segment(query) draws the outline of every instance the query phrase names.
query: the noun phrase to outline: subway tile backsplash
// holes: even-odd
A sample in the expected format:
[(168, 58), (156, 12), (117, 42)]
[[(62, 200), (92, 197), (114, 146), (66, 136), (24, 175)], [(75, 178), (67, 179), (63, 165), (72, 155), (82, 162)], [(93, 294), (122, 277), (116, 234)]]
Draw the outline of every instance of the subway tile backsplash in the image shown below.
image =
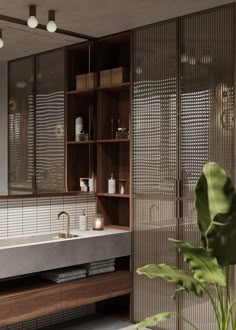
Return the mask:
[(73, 196), (62, 196), (29, 198), (11, 199), (12, 198), (0, 200), (0, 238), (11, 236), (58, 231), (65, 229), (66, 222), (63, 216), (58, 220), (57, 218), (57, 214), (62, 211), (66, 211), (70, 214), (71, 224), (71, 228), (74, 229), (79, 228), (79, 215), (82, 215), (84, 209), (88, 216), (89, 228), (92, 228), (92, 220), (96, 210), (95, 195), (75, 195)]

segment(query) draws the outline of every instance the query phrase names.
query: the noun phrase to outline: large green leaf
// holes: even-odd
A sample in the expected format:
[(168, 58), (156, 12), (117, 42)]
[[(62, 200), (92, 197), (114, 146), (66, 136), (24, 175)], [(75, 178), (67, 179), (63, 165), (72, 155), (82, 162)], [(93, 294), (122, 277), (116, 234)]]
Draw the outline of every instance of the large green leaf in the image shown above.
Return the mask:
[(143, 329), (147, 327), (152, 327), (156, 325), (161, 322), (166, 321), (173, 316), (175, 316), (182, 319), (184, 321), (192, 328), (196, 330), (197, 330), (197, 327), (192, 323), (181, 315), (176, 313), (177, 312), (162, 312), (160, 313), (155, 315), (147, 318), (143, 321), (137, 324), (135, 328), (135, 329), (140, 330), (138, 329)]
[(220, 286), (226, 286), (226, 278), (223, 269), (219, 265), (216, 258), (211, 256), (210, 257), (205, 248), (197, 248), (193, 247), (187, 242), (170, 239), (175, 245), (183, 256), (185, 261), (193, 272), (194, 274), (194, 278), (204, 284), (216, 284)]
[(151, 264), (147, 265), (137, 269), (137, 273), (140, 275), (145, 275), (150, 278), (155, 278), (159, 277), (164, 279), (168, 281), (168, 282), (175, 283), (178, 287), (178, 291), (180, 287), (181, 288), (188, 292), (193, 292), (197, 297), (203, 296), (203, 290), (201, 285), (199, 282), (189, 275), (182, 270), (175, 267), (164, 264)]
[(164, 312), (157, 314), (153, 316), (147, 318), (143, 321), (139, 323), (135, 326), (135, 329), (143, 329), (143, 328), (155, 326), (157, 323), (162, 322), (167, 320), (171, 317), (172, 317), (174, 313), (170, 312)]
[(226, 266), (232, 264), (236, 264), (236, 254), (232, 251), (236, 251), (236, 194), (230, 179), (227, 176), (223, 168), (221, 168), (217, 163), (208, 163), (203, 167), (203, 172), (197, 184), (196, 191), (196, 207), (198, 215), (198, 225), (201, 232), (203, 246), (216, 257), (218, 262), (222, 266)]

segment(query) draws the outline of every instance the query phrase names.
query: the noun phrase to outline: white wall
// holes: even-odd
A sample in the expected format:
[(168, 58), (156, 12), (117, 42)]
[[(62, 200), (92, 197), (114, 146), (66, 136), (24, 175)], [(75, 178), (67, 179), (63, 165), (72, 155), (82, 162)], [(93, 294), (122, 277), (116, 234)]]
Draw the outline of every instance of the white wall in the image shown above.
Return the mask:
[(8, 98), (7, 94), (8, 86), (7, 75), (8, 77), (7, 70), (7, 62), (0, 62), (0, 195), (8, 195), (8, 153), (7, 149), (8, 143), (7, 144), (8, 136), (7, 132), (8, 122), (7, 118), (8, 108)]

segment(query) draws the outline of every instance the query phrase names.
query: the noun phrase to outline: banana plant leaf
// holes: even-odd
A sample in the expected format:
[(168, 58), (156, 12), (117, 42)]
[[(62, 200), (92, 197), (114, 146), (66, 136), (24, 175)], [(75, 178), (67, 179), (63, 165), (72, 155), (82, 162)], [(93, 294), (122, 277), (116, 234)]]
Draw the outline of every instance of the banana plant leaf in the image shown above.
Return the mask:
[(236, 264), (236, 195), (235, 190), (230, 179), (226, 174), (223, 168), (217, 164), (211, 162), (204, 165), (203, 172), (196, 186), (196, 204), (198, 223), (199, 228), (201, 232), (201, 239), (204, 247), (214, 256), (215, 256), (218, 262), (222, 266), (226, 266)]
[(195, 330), (198, 330), (196, 326), (191, 322), (183, 317), (182, 315), (178, 314), (175, 312), (162, 312), (147, 318), (143, 321), (137, 324), (135, 327), (136, 330), (147, 329), (146, 327), (152, 327), (158, 324), (158, 323), (166, 321), (172, 317), (175, 316), (181, 319), (187, 323), (188, 324), (188, 328), (189, 330), (189, 326)]
[(140, 330), (138, 329), (143, 329), (147, 327), (151, 327), (154, 326), (160, 322), (166, 321), (167, 320), (175, 314), (176, 313), (168, 312), (164, 312), (157, 314), (153, 316), (147, 318), (143, 321), (139, 323), (135, 326), (135, 329)]
[(183, 256), (186, 263), (187, 263), (194, 274), (194, 278), (202, 283), (207, 285), (210, 284), (214, 284), (225, 287), (226, 285), (226, 278), (223, 269), (219, 265), (216, 258), (209, 255), (206, 249), (202, 248), (198, 248), (192, 247), (189, 243), (182, 241), (170, 239), (175, 245)]
[(203, 289), (200, 283), (191, 276), (182, 270), (175, 267), (164, 264), (149, 264), (137, 269), (137, 273), (140, 275), (145, 275), (150, 278), (155, 278), (159, 277), (164, 279), (169, 282), (174, 283), (178, 286), (177, 290), (182, 289), (187, 292), (191, 292), (195, 294), (195, 295), (199, 297), (203, 296)]

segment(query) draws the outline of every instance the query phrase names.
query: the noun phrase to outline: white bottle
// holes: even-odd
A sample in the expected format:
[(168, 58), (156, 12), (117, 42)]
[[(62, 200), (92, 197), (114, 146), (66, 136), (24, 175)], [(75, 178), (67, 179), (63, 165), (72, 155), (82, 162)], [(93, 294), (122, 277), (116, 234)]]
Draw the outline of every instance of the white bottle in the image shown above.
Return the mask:
[(95, 180), (94, 175), (93, 173), (91, 178), (89, 178), (89, 190), (90, 192), (94, 192), (95, 190)]
[(85, 211), (84, 209), (83, 211), (83, 215), (79, 216), (79, 229), (80, 231), (84, 231), (88, 230), (88, 216), (86, 216)]
[(116, 188), (116, 180), (113, 178), (113, 174), (111, 174), (111, 177), (108, 181), (108, 193), (111, 194), (115, 194)]
[(75, 121), (75, 135), (76, 141), (79, 141), (79, 136), (80, 134), (83, 130), (83, 118), (80, 116), (78, 116)]

